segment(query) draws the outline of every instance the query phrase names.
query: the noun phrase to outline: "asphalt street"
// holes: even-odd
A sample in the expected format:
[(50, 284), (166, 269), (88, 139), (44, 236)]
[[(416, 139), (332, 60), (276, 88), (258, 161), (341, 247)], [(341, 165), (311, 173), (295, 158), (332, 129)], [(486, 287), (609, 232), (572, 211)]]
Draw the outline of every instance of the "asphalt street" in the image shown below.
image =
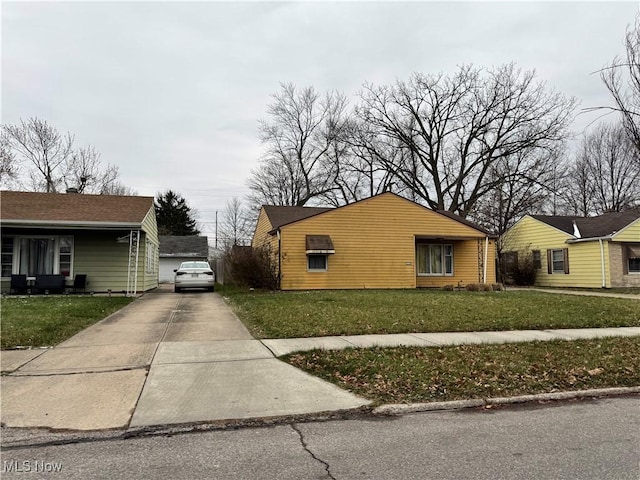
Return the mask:
[(594, 479), (637, 480), (640, 476), (640, 397), (634, 396), (503, 408), (423, 413), (394, 417), (371, 417), (226, 430), (215, 430), (122, 438), (121, 433), (87, 433), (80, 437), (67, 435), (7, 429), (3, 431), (2, 478), (128, 479), (133, 478), (164, 479), (400, 479)]

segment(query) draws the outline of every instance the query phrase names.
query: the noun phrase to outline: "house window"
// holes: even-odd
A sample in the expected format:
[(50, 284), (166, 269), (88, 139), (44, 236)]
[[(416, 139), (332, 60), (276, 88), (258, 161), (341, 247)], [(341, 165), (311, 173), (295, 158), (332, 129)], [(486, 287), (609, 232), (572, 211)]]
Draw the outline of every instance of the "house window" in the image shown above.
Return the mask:
[(532, 250), (533, 264), (534, 268), (537, 269), (541, 269), (541, 254), (540, 250)]
[(3, 237), (1, 243), (1, 277), (8, 277), (12, 274), (13, 268), (13, 261), (14, 239), (13, 237)]
[(155, 273), (155, 257), (156, 259), (155, 250), (156, 246), (148, 240), (146, 246), (146, 273)]
[(547, 250), (548, 274), (569, 274), (568, 249), (564, 249), (551, 249)]
[(417, 271), (418, 275), (453, 275), (453, 246), (450, 244), (418, 244), (416, 250), (416, 263), (418, 267)]
[(308, 271), (322, 272), (327, 271), (328, 259), (328, 255), (322, 254), (307, 254), (307, 267)]
[(627, 248), (627, 261), (628, 273), (633, 274), (640, 274), (640, 245), (635, 246), (629, 245)]
[(73, 237), (49, 237), (41, 236), (27, 237), (18, 236), (14, 237), (2, 237), (1, 263), (2, 277), (8, 277), (12, 274), (22, 274), (32, 277), (41, 274), (61, 274), (67, 277), (72, 277), (73, 249)]
[(71, 276), (72, 255), (73, 237), (60, 237), (59, 242), (59, 273), (67, 277)]

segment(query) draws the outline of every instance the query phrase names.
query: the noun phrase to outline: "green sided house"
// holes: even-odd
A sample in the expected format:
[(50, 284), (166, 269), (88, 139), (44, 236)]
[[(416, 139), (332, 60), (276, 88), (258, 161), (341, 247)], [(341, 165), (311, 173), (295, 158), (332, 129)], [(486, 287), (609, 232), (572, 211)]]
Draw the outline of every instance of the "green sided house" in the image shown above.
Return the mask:
[(281, 206), (263, 206), (260, 212), (252, 243), (253, 248), (265, 249), (270, 253), (282, 290), (389, 288), (423, 288), (474, 283), (495, 283), (495, 237), (474, 224), (449, 212), (435, 211), (388, 192), (337, 208), (324, 208)]
[(26, 275), (29, 282), (35, 282), (38, 277), (63, 276), (67, 287), (72, 286), (76, 276), (86, 276), (86, 291), (134, 294), (158, 287), (159, 245), (153, 197), (99, 195), (1, 191), (0, 196), (1, 252), (1, 287), (3, 293), (10, 291), (12, 275)]
[(502, 254), (507, 263), (516, 261), (524, 255), (531, 255), (537, 272), (536, 286), (606, 288), (617, 287), (640, 286), (640, 209), (623, 212), (613, 212), (594, 217), (526, 215), (502, 236)]

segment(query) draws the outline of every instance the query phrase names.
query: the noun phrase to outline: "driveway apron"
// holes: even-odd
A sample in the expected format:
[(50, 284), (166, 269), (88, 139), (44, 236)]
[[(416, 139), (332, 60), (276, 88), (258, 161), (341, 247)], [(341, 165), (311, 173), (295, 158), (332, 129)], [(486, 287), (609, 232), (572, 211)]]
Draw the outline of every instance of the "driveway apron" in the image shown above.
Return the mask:
[(80, 430), (107, 429), (262, 417), (341, 410), (366, 405), (367, 401), (281, 362), (259, 341), (254, 339), (218, 294), (205, 292), (175, 294), (167, 285), (148, 293), (128, 306), (51, 349), (2, 353), (2, 368), (5, 375), (0, 379), (2, 392), (2, 423), (8, 427), (39, 427)]
[(355, 396), (329, 383), (307, 374), (275, 358), (272, 352), (259, 341), (253, 338), (219, 295), (207, 293), (178, 293), (179, 302), (155, 356), (145, 385), (131, 421), (132, 427), (289, 415), (349, 409), (368, 404), (367, 400)]

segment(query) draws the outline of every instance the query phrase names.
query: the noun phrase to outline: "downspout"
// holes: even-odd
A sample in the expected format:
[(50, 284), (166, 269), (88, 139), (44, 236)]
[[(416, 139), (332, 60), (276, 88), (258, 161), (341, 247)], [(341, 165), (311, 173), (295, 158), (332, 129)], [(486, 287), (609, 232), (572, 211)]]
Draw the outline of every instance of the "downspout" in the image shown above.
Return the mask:
[(282, 256), (281, 247), (281, 233), (279, 229), (277, 230), (278, 246), (278, 275), (277, 280), (278, 278), (278, 284), (277, 286), (280, 291), (281, 287), (281, 254)]
[(483, 264), (483, 283), (486, 283), (487, 277), (487, 270), (488, 252), (489, 240), (488, 235), (485, 239), (484, 261)]
[(606, 288), (606, 280), (605, 267), (604, 250), (602, 238), (599, 239), (599, 240), (601, 256), (601, 262), (602, 282), (602, 288)]

